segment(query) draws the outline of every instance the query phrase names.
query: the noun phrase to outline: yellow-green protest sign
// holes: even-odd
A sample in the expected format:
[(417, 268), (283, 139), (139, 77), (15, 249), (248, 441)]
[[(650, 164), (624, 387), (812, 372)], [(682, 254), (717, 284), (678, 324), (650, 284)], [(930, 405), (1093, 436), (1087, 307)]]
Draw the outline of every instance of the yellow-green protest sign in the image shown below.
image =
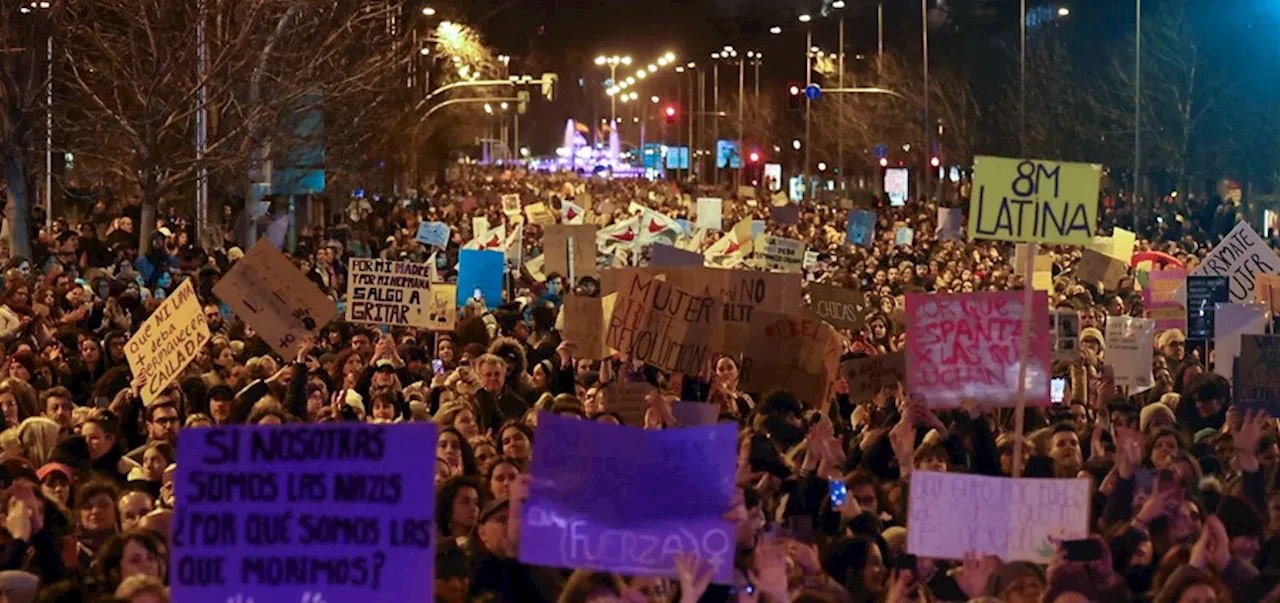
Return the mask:
[(209, 340), (211, 335), (191, 280), (187, 279), (166, 298), (127, 343), (125, 351), (128, 363), (135, 375), (145, 375), (146, 381), (140, 392), (144, 405), (150, 405), (175, 378), (179, 376)]
[(975, 160), (974, 180), (969, 210), (968, 233), (971, 239), (990, 239), (1006, 241), (1077, 245), (1090, 245), (1096, 231), (1098, 216), (1098, 194), (1101, 167), (1095, 164), (1056, 162), (1041, 160), (978, 156)]

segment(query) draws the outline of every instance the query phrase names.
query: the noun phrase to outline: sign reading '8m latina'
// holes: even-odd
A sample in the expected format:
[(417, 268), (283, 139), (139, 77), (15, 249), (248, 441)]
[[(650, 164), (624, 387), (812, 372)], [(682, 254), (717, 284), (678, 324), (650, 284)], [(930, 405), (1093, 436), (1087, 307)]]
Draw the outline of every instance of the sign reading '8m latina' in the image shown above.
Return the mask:
[(1055, 244), (1088, 245), (1095, 233), (1098, 217), (1098, 193), (1101, 167), (1091, 164), (980, 156), (975, 158), (975, 171), (968, 226), (969, 238), (1024, 242), (1039, 242)]

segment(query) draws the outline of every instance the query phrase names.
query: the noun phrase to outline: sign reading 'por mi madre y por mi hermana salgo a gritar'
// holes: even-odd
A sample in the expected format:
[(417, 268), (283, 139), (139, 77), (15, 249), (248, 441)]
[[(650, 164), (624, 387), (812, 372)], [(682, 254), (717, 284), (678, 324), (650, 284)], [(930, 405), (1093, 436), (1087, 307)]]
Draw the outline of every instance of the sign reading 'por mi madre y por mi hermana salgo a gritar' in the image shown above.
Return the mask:
[(1098, 217), (1098, 192), (1101, 166), (1092, 164), (981, 156), (975, 158), (974, 186), (970, 202), (968, 233), (970, 238), (1072, 245), (1088, 245), (1096, 233)]

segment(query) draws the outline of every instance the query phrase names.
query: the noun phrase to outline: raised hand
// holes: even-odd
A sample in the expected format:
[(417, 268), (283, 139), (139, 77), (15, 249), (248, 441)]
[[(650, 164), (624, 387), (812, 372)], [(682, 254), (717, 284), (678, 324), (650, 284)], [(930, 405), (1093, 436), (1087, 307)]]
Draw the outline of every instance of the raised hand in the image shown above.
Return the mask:
[(676, 572), (681, 586), (681, 596), (680, 603), (697, 603), (708, 588), (713, 575), (712, 568), (695, 554), (686, 552), (679, 554), (675, 557)]
[(1000, 566), (1000, 559), (991, 555), (982, 556), (977, 551), (967, 551), (964, 555), (962, 564), (955, 576), (955, 580), (965, 594), (972, 598), (978, 598), (984, 595), (990, 578)]

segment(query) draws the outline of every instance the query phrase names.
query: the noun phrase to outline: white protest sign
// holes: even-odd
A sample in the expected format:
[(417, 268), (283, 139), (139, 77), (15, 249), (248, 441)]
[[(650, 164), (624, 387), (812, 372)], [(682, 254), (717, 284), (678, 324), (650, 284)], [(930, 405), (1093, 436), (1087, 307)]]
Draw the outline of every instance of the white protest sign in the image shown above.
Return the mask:
[(1214, 320), (1214, 373), (1230, 380), (1234, 379), (1233, 371), (1234, 361), (1240, 356), (1243, 335), (1264, 335), (1267, 316), (1267, 306), (1255, 303), (1243, 304), (1230, 303), (1224, 304), (1216, 304)]
[(785, 272), (801, 272), (806, 248), (804, 243), (797, 240), (762, 234), (755, 239), (754, 248), (756, 256), (762, 260), (763, 269)]
[(349, 268), (349, 274), (346, 319), (350, 322), (394, 326), (405, 326), (426, 328), (432, 326), (430, 269), (429, 265), (407, 262), (351, 258)]
[[(1253, 299), (1258, 274), (1280, 274), (1280, 260), (1265, 240), (1261, 238), (1248, 223), (1241, 221), (1222, 242), (1213, 248), (1209, 254), (1189, 276), (1228, 276), (1231, 302), (1242, 303)], [(1185, 285), (1181, 297), (1185, 300)]]
[(1153, 385), (1152, 367), (1155, 320), (1120, 316), (1112, 316), (1107, 319), (1105, 337), (1107, 348), (1105, 356), (1107, 365), (1113, 366), (1115, 385), (1124, 387), (1147, 388)]
[(713, 231), (720, 231), (722, 228), (722, 198), (702, 197), (697, 199), (697, 206), (695, 227), (702, 228)]
[(1054, 556), (1056, 546), (1052, 539), (1080, 539), (1088, 536), (1090, 515), (1090, 484), (1088, 479), (1047, 479), (990, 477), (970, 474), (911, 471), (910, 484), (907, 552), (921, 557), (960, 560), (967, 551), (975, 551), (981, 555), (996, 555), (1006, 562), (1020, 561), (1047, 564)]

